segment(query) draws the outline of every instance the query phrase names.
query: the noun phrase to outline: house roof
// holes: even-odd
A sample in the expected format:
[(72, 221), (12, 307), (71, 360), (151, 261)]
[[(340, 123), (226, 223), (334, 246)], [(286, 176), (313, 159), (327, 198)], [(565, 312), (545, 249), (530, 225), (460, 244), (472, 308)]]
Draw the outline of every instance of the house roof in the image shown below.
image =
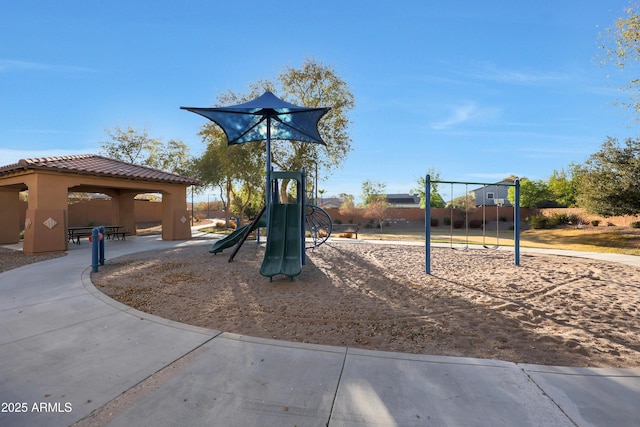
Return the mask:
[(71, 173), (125, 179), (192, 185), (200, 184), (197, 179), (178, 175), (145, 166), (138, 165), (114, 159), (91, 154), (77, 155), (54, 157), (21, 159), (16, 163), (0, 167), (0, 176), (28, 170), (47, 170), (65, 173)]
[(387, 201), (392, 204), (419, 204), (420, 202), (419, 197), (414, 194), (387, 194), (386, 197)]
[(316, 200), (316, 201), (320, 207), (325, 208), (334, 208), (332, 207), (338, 208), (342, 206), (343, 202), (342, 198), (336, 197), (324, 197), (319, 200)]
[(482, 190), (488, 187), (501, 186), (511, 186), (515, 185), (513, 181), (506, 180), (502, 180), (502, 181), (494, 183), (488, 184), (486, 184), (480, 187), (470, 190), (468, 191), (470, 192), (474, 192)]

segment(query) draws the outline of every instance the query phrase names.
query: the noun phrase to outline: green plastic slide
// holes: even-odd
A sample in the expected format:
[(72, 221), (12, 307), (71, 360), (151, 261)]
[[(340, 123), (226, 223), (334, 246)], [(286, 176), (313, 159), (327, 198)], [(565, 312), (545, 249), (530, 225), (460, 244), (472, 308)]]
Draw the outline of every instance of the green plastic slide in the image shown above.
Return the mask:
[(263, 206), (256, 218), (250, 223), (240, 227), (224, 238), (214, 243), (208, 252), (216, 254), (223, 251), (225, 249), (233, 246), (239, 243), (238, 247), (229, 260), (230, 263), (244, 241), (252, 231), (259, 227), (265, 227), (266, 225), (265, 214), (264, 216), (265, 208)]
[(270, 278), (278, 274), (282, 274), (292, 278), (300, 274), (302, 270), (301, 247), (301, 204), (272, 204), (269, 209), (267, 243), (263, 260), (260, 270), (260, 274)]
[(253, 225), (251, 223), (240, 227), (235, 230), (230, 234), (222, 239), (215, 242), (213, 246), (209, 250), (208, 252), (216, 254), (223, 251), (225, 249), (233, 246), (241, 240), (245, 231)]

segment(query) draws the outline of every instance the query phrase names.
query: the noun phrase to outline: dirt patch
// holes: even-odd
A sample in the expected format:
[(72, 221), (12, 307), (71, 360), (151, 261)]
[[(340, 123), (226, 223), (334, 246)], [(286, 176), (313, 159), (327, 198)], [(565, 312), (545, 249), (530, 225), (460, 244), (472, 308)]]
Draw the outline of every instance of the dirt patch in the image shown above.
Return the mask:
[(48, 253), (33, 255), (29, 255), (21, 251), (0, 247), (0, 273), (12, 269), (24, 266), (29, 264), (47, 260), (64, 256), (67, 254), (63, 252)]

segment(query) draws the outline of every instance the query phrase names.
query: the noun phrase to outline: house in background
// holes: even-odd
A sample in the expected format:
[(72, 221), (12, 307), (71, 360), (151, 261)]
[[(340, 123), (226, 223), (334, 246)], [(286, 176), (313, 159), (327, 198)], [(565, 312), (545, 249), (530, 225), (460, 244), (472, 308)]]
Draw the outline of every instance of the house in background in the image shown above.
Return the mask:
[(498, 183), (481, 187), (470, 191), (470, 193), (474, 198), (476, 206), (512, 206), (508, 199), (508, 188), (514, 184), (510, 181), (502, 181)]
[(389, 204), (391, 208), (420, 208), (420, 200), (418, 194), (387, 194), (386, 199)]
[[(418, 194), (386, 194), (384, 196), (390, 208), (420, 208), (420, 200)], [(327, 209), (338, 208), (342, 207), (344, 200), (339, 197), (326, 197), (317, 199), (317, 205), (322, 208)]]
[(338, 197), (320, 197), (316, 202), (318, 206), (324, 209), (337, 209), (341, 207), (343, 203), (342, 199)]

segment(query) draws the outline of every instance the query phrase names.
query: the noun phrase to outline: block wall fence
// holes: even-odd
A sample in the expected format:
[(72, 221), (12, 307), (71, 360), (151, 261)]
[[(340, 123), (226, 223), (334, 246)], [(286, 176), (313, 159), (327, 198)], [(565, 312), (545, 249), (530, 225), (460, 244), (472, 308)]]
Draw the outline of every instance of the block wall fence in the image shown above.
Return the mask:
[[(69, 226), (79, 226), (108, 224), (110, 215), (111, 200), (93, 200), (86, 202), (80, 202), (69, 205), (68, 222)], [(586, 214), (583, 209), (575, 208), (557, 208), (539, 209), (521, 208), (521, 219), (537, 214), (549, 216), (560, 213), (573, 214), (578, 214), (587, 222), (594, 220), (600, 220), (601, 227), (611, 223), (616, 226), (629, 226), (631, 222), (640, 220), (640, 216), (624, 216), (604, 218), (594, 215)], [(134, 211), (136, 223), (147, 223), (160, 222), (162, 218), (162, 203), (142, 200), (135, 200)], [(404, 220), (414, 223), (424, 222), (425, 209), (413, 208), (390, 208), (387, 213), (387, 219), (394, 220)], [(368, 223), (369, 219), (364, 217), (364, 209), (356, 209), (354, 216), (346, 216), (340, 213), (338, 209), (332, 208), (326, 210), (335, 222), (337, 220), (344, 224), (352, 223), (363, 225)], [(484, 214), (489, 221), (495, 221), (497, 217), (508, 222), (513, 222), (513, 208), (509, 207), (498, 208), (497, 213), (495, 207), (486, 207)], [(444, 225), (444, 218), (452, 216), (452, 211), (448, 208), (432, 208), (431, 217), (438, 220), (440, 226)], [(480, 207), (469, 211), (468, 216), (469, 220), (482, 220), (484, 210)], [(20, 223), (24, 225), (27, 203), (20, 201)], [(465, 211), (454, 209), (453, 214), (453, 220), (465, 219)], [(217, 211), (211, 211), (212, 216), (223, 218), (223, 212)]]

